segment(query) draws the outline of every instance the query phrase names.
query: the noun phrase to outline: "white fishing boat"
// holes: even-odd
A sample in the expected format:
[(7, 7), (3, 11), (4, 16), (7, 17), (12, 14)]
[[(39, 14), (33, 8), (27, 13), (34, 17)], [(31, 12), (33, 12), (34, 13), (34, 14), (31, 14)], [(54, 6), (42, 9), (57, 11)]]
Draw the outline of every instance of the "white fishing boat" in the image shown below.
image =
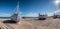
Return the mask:
[(19, 3), (18, 1), (15, 11), (11, 17), (11, 20), (16, 21), (20, 21), (20, 17), (21, 19), (19, 12)]

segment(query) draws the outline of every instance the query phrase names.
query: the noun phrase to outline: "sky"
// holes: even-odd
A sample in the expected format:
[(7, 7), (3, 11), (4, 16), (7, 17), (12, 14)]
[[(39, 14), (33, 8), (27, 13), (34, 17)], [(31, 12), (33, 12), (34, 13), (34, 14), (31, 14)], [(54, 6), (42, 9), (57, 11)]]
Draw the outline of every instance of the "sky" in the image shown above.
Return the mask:
[[(56, 12), (60, 12), (59, 8), (60, 8), (60, 4), (58, 5), (55, 3), (56, 0), (0, 0), (0, 17), (10, 17), (14, 13), (17, 5), (17, 3), (19, 1), (19, 13), (21, 16), (26, 16), (26, 17), (37, 17), (40, 12), (40, 14), (47, 14), (48, 16), (52, 16), (55, 13), (60, 14)], [(59, 3), (60, 3), (60, 2)]]

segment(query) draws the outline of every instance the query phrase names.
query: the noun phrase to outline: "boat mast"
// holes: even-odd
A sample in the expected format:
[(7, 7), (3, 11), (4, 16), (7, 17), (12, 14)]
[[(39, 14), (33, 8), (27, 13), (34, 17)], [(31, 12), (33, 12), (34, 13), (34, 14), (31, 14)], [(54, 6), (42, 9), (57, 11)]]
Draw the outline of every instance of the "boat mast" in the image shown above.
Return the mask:
[(18, 1), (15, 12), (15, 14), (18, 14), (19, 12), (19, 1)]

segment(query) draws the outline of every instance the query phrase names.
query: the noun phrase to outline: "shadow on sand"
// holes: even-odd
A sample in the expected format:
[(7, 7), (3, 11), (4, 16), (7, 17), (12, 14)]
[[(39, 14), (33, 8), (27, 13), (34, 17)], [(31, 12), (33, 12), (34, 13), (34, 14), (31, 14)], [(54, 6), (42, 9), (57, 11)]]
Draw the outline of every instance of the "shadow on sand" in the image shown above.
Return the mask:
[(3, 23), (13, 23), (11, 24), (16, 23), (18, 23), (16, 21), (12, 20), (5, 20), (7, 21), (3, 21)]

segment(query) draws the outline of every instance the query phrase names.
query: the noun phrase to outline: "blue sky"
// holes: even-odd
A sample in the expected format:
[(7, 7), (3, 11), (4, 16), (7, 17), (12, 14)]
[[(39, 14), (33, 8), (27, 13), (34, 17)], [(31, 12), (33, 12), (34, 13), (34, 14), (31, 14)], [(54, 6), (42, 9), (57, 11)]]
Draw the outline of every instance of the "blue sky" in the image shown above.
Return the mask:
[[(44, 14), (45, 14), (45, 12), (50, 16), (54, 14), (54, 12), (59, 12), (59, 10), (58, 10), (60, 7), (59, 5), (57, 10), (57, 8), (56, 4), (53, 2), (56, 0), (19, 0), (20, 5), (18, 6), (20, 7), (19, 12), (22, 16), (33, 17), (39, 16), (38, 15), (39, 13)], [(16, 0), (0, 0), (0, 17), (10, 17), (14, 12), (18, 1)]]

